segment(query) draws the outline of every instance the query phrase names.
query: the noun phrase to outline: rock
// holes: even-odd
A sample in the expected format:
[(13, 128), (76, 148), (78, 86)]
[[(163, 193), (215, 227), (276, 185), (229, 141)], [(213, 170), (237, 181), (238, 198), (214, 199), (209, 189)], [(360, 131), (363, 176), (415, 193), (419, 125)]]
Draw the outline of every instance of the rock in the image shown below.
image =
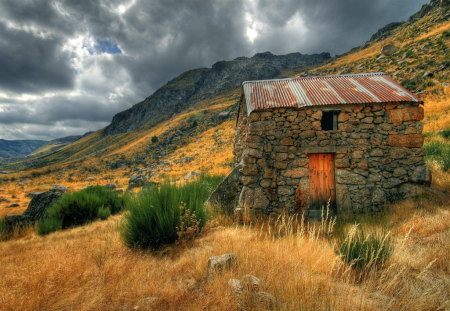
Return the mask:
[(394, 54), (398, 51), (398, 47), (394, 46), (396, 45), (388, 44), (390, 45), (383, 46), (382, 51), (381, 49), (381, 54), (385, 55), (386, 56), (390, 56)]
[(54, 185), (49, 191), (55, 192), (59, 192), (63, 193), (69, 190), (68, 188), (62, 185)]
[(399, 123), (407, 121), (418, 121), (423, 120), (424, 116), (424, 109), (421, 107), (411, 107), (413, 108), (394, 109), (390, 110), (387, 112), (388, 118), (388, 122), (393, 123)]
[[(47, 213), (47, 209), (53, 205), (63, 194), (62, 188), (56, 188), (59, 190), (51, 190), (56, 187), (54, 187), (50, 190), (45, 192), (40, 193), (33, 197), (23, 215), (29, 221), (35, 222), (45, 217)], [(59, 186), (62, 187), (64, 186)]]
[(414, 183), (429, 185), (431, 184), (432, 177), (431, 174), (430, 170), (425, 166), (420, 166), (415, 168), (413, 173), (410, 177), (410, 181)]
[(255, 293), (253, 297), (255, 307), (259, 309), (263, 308), (266, 309), (271, 310), (275, 309), (277, 304), (277, 300), (274, 296), (269, 293), (262, 291), (258, 291), (260, 292)]
[(91, 176), (89, 177), (88, 178), (87, 176), (86, 181), (94, 181), (97, 179), (95, 177)]
[(235, 279), (231, 279), (228, 281), (228, 285), (232, 293), (236, 295), (239, 295), (243, 293), (243, 287), (240, 280)]
[(424, 141), (424, 137), (420, 134), (408, 134), (404, 135), (389, 135), (388, 138), (388, 145), (393, 146), (409, 147), (413, 148), (417, 148), (422, 147)]
[(375, 205), (381, 205), (385, 203), (386, 203), (386, 196), (385, 192), (381, 189), (378, 188), (374, 190), (372, 194), (372, 203)]
[(243, 187), (239, 197), (239, 207), (242, 208), (258, 209), (262, 210), (268, 207), (269, 203), (270, 203), (267, 197), (262, 188), (257, 188), (255, 189), (247, 187)]
[(240, 281), (240, 284), (244, 290), (249, 291), (255, 292), (259, 290), (260, 288), (260, 279), (252, 275), (248, 274), (242, 277)]
[(141, 187), (145, 186), (148, 182), (148, 180), (146, 176), (142, 174), (137, 174), (139, 175), (133, 175), (129, 180), (129, 184), (128, 189), (132, 189), (137, 187)]
[(337, 180), (338, 183), (354, 185), (363, 185), (367, 182), (366, 181), (364, 177), (358, 174), (352, 172), (339, 170), (336, 174)]
[(115, 190), (117, 187), (118, 186), (114, 183), (108, 183), (110, 184), (106, 184), (105, 187), (106, 188), (111, 190)]
[(208, 200), (214, 207), (218, 207), (224, 212), (231, 216), (238, 203), (239, 193), (240, 188), (239, 181), (239, 168), (237, 165), (230, 173), (217, 187), (210, 196)]
[(6, 198), (2, 197), (0, 197), (0, 202), (9, 202)]
[(187, 163), (192, 161), (196, 158), (192, 156), (187, 156), (189, 157), (185, 157), (175, 161), (175, 163), (180, 164)]
[(19, 204), (13, 203), (15, 204), (12, 204), (6, 207), (7, 208), (12, 208), (19, 207)]
[(215, 273), (219, 273), (227, 269), (234, 269), (237, 265), (237, 258), (236, 254), (232, 253), (228, 253), (218, 256), (212, 257), (208, 259), (208, 263), (207, 272), (208, 278), (211, 278)]
[(190, 172), (184, 176), (184, 179), (187, 180), (191, 179), (192, 177), (200, 175), (202, 173), (195, 171), (191, 172)]
[(232, 112), (230, 111), (225, 111), (221, 112), (216, 116), (220, 119), (225, 119), (229, 117), (230, 115), (231, 117)]

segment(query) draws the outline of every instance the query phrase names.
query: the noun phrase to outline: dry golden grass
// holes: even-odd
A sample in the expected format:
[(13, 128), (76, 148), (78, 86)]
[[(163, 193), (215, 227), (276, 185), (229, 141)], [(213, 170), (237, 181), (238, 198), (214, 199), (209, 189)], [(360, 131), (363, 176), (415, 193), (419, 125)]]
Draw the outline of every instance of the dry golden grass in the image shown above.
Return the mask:
[[(299, 231), (278, 238), (257, 226), (235, 226), (226, 224), (211, 226), (196, 240), (155, 253), (130, 251), (122, 243), (116, 227), (122, 216), (115, 216), (109, 220), (40, 237), (33, 233), (18, 239), (0, 243), (0, 264), (2, 271), (0, 282), (0, 310), (132, 310), (137, 306), (142, 310), (238, 310), (238, 306), (227, 286), (228, 279), (253, 274), (262, 280), (262, 289), (276, 296), (280, 301), (280, 310), (445, 310), (449, 308), (450, 290), (450, 274), (448, 246), (450, 242), (450, 206), (427, 199), (415, 201), (407, 201), (391, 206), (389, 215), (384, 217), (383, 224), (389, 226), (394, 243), (394, 253), (384, 269), (372, 272), (361, 282), (356, 281), (355, 275), (334, 252), (333, 241)], [(205, 278), (208, 257), (230, 252), (236, 253), (239, 261), (237, 269), (215, 276), (210, 282)]]
[[(165, 175), (175, 179), (178, 179), (193, 171), (200, 171), (206, 174), (215, 175), (219, 175), (226, 176), (231, 170), (230, 163), (233, 163), (234, 159), (232, 151), (234, 140), (234, 125), (235, 121), (230, 120), (208, 130), (192, 138), (191, 142), (179, 148), (165, 159), (173, 164), (157, 173), (156, 177)], [(192, 161), (185, 163), (177, 163), (177, 160), (190, 156), (194, 158)]]

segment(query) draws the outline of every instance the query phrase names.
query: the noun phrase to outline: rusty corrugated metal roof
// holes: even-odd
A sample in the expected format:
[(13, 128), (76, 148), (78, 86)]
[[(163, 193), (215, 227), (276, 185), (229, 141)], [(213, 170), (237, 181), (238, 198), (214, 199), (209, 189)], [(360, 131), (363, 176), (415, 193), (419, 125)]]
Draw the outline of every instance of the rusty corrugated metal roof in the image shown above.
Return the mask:
[(396, 82), (386, 74), (382, 72), (376, 73), (352, 74), (343, 75), (302, 77), (287, 79), (283, 79), (252, 81), (247, 81), (242, 83), (247, 106), (247, 113), (249, 114), (253, 111), (281, 107), (295, 107), (299, 108), (307, 106), (343, 104), (374, 103), (419, 102), (421, 101), (414, 95)]

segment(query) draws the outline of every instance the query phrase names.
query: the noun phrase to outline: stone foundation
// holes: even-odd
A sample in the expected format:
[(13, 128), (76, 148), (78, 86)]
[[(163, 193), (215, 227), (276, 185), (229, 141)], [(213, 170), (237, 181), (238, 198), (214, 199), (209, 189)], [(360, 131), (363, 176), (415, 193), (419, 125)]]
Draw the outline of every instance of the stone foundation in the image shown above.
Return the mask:
[[(242, 100), (236, 128), (236, 139), (235, 152), (236, 160), (240, 165), (240, 181), (242, 188), (239, 195), (238, 208), (248, 209), (253, 213), (277, 214), (285, 211), (296, 212), (309, 207), (308, 153), (334, 153), (335, 169), (336, 203), (337, 213), (357, 213), (378, 210), (387, 202), (409, 196), (408, 185), (419, 184), (429, 184), (431, 177), (424, 163), (422, 128), (423, 110), (418, 103), (316, 106), (298, 109), (294, 108), (275, 108), (268, 111), (254, 111), (247, 117), (244, 100)], [(338, 129), (327, 131), (321, 129), (322, 112), (327, 110), (340, 111), (338, 118)]]

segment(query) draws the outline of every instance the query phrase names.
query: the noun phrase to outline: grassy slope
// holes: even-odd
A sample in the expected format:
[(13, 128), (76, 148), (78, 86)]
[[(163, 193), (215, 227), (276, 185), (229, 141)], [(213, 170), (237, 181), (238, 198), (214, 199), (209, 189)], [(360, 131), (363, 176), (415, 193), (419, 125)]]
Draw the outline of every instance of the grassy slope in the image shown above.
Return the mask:
[[(444, 310), (449, 308), (450, 269), (446, 247), (450, 242), (450, 219), (449, 210), (434, 200), (424, 199), (416, 201), (407, 201), (391, 207), (393, 212), (384, 218), (365, 220), (365, 226), (379, 231), (381, 223), (389, 228), (394, 244), (394, 253), (384, 269), (372, 273), (361, 282), (356, 281), (356, 276), (333, 251), (333, 241), (322, 237), (323, 231), (318, 227), (308, 233), (274, 234), (287, 228), (279, 225), (270, 235), (266, 227), (236, 227), (224, 223), (220, 227), (218, 219), (197, 239), (156, 254), (131, 251), (124, 246), (117, 232), (120, 215), (105, 221), (41, 237), (31, 232), (23, 238), (0, 243), (0, 265), (3, 271), (0, 281), (0, 306), (5, 310), (131, 310), (137, 306), (142, 310), (237, 310), (237, 304), (227, 286), (228, 279), (250, 274), (260, 277), (262, 289), (280, 298), (282, 310)], [(208, 257), (231, 252), (237, 253), (239, 268), (206, 281), (206, 269)]]

